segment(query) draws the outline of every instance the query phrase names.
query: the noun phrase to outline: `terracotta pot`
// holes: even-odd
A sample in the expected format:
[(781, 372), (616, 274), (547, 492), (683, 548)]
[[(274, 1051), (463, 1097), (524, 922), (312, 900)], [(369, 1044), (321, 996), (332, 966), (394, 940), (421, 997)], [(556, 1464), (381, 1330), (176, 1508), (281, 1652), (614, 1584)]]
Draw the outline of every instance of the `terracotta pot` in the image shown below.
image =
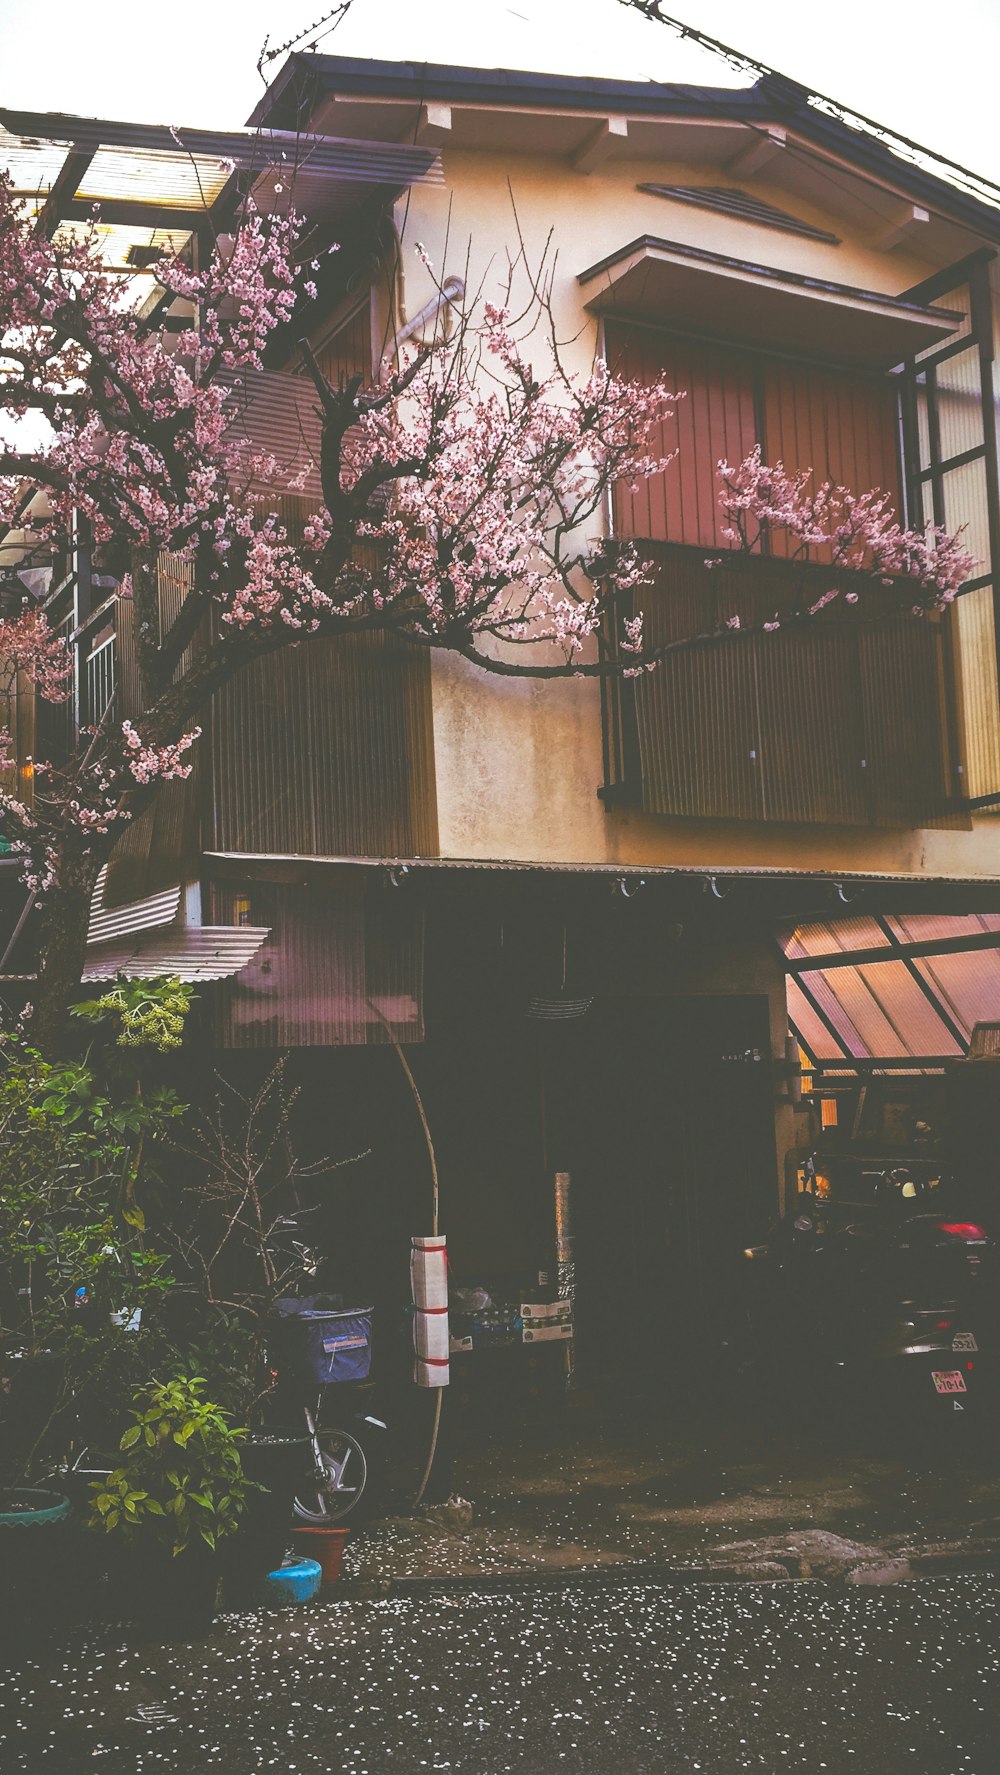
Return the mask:
[(343, 1548), (351, 1530), (345, 1528), (309, 1526), (295, 1528), (292, 1538), (298, 1555), (304, 1559), (314, 1559), (321, 1566), (323, 1587), (335, 1584), (340, 1580)]

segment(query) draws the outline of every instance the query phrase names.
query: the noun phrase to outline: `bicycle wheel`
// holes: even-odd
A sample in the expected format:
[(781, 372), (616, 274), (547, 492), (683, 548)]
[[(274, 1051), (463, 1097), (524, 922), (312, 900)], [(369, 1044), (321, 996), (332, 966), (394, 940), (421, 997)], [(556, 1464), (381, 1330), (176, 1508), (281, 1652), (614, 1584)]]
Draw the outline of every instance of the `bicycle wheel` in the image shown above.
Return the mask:
[(305, 1523), (320, 1526), (339, 1522), (358, 1509), (366, 1488), (368, 1477), (367, 1461), (361, 1444), (348, 1432), (337, 1429), (319, 1430), (316, 1437), (326, 1478), (321, 1482), (311, 1457), (307, 1475), (296, 1489), (293, 1505), (295, 1518)]

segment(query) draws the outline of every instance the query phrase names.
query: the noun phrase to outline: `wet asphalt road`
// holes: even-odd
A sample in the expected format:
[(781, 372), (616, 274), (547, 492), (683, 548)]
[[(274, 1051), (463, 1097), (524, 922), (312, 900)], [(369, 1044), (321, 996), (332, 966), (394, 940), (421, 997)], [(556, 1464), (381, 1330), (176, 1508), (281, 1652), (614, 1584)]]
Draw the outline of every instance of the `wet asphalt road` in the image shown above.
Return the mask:
[(811, 1584), (658, 1585), (632, 1582), (525, 1588), (504, 1593), (433, 1592), (387, 1601), (344, 1602), (302, 1610), (227, 1616), (196, 1646), (129, 1645), (120, 1628), (78, 1628), (59, 1651), (37, 1655), (0, 1679), (0, 1770), (13, 1772), (194, 1772), (373, 1775), (449, 1770), (464, 1775), (548, 1775), (563, 1769), (584, 1775), (736, 1775), (742, 1771), (883, 1775), (996, 1775), (1000, 1768), (1000, 1643), (997, 1580), (970, 1576), (924, 1580), (879, 1590)]

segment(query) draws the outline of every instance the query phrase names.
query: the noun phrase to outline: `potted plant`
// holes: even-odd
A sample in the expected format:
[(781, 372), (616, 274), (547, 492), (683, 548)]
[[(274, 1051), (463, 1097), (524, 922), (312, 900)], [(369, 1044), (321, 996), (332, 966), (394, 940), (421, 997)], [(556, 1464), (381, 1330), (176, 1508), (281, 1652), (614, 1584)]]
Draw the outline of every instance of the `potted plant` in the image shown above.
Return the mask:
[(135, 1396), (131, 1413), (135, 1420), (121, 1438), (121, 1464), (94, 1486), (92, 1521), (118, 1540), (125, 1556), (124, 1583), (127, 1612), (164, 1637), (195, 1636), (207, 1630), (214, 1615), (219, 1573), (217, 1554), (220, 1543), (234, 1532), (256, 1484), (243, 1471), (240, 1445), (246, 1432), (231, 1425), (227, 1414), (204, 1396), (204, 1379), (184, 1376), (150, 1384)]

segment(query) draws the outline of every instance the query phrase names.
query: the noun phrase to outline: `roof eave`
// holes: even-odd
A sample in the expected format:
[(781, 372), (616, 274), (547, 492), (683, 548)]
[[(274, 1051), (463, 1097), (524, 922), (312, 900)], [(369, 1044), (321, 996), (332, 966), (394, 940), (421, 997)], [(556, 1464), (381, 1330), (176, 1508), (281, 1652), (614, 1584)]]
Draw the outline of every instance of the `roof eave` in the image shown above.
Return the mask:
[[(809, 103), (809, 91), (791, 82), (764, 79), (747, 89), (675, 85), (455, 66), (303, 54), (291, 55), (248, 119), (250, 126), (297, 127), (304, 121), (303, 103), (313, 104), (320, 93), (336, 92), (360, 98), (397, 98), (418, 103), (430, 100), (600, 112), (628, 112), (634, 115), (704, 118), (786, 125), (869, 177), (875, 177), (989, 241), (1000, 241), (1000, 208), (960, 192), (952, 183), (898, 157), (888, 145)], [(305, 73), (297, 105), (289, 112), (290, 88)]]

